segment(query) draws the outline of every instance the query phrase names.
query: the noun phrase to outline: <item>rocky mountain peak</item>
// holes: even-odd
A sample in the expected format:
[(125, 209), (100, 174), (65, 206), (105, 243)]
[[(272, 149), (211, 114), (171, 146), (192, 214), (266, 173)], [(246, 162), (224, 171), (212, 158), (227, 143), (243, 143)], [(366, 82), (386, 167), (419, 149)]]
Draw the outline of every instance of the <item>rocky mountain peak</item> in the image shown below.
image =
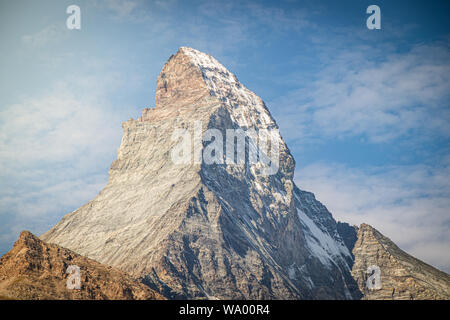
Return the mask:
[[(176, 54), (172, 55), (166, 63), (157, 79), (156, 98), (156, 107), (143, 110), (142, 120), (149, 120), (155, 116), (159, 118), (163, 114), (175, 117), (185, 113), (185, 109), (200, 111), (205, 103), (211, 106), (222, 106), (227, 109), (232, 120), (242, 128), (267, 129), (278, 129), (277, 125), (261, 98), (241, 84), (236, 76), (210, 55), (188, 47), (181, 47)], [(162, 108), (175, 110), (157, 111)]]
[(25, 230), (21, 232), (18, 239), (15, 243), (14, 246), (32, 246), (40, 241), (39, 239), (30, 232), (26, 230)]
[[(157, 81), (156, 107), (144, 110), (141, 118), (122, 123), (124, 133), (116, 160), (110, 166), (108, 185), (90, 202), (65, 216), (59, 223), (41, 237), (45, 241), (61, 245), (105, 264), (112, 265), (144, 281), (172, 298), (211, 299), (296, 299), (350, 299), (359, 297), (359, 291), (350, 273), (351, 255), (338, 232), (335, 220), (328, 211), (312, 194), (298, 189), (293, 180), (295, 162), (280, 134), (275, 121), (261, 98), (241, 84), (236, 77), (214, 58), (191, 48), (182, 47), (165, 64)], [(277, 161), (270, 161), (274, 170), (268, 173), (260, 162), (241, 161), (235, 163), (221, 160), (230, 146), (226, 143), (226, 134), (240, 131), (247, 133), (252, 130), (260, 135), (263, 131), (270, 139), (270, 152), (276, 150)], [(172, 138), (176, 129), (183, 129), (188, 134), (189, 148), (195, 152), (182, 163), (175, 163), (171, 155), (178, 142)], [(196, 149), (201, 156), (210, 150), (212, 139), (204, 137), (209, 132), (215, 134), (214, 139), (223, 150), (218, 150), (217, 162), (196, 161)], [(261, 143), (261, 139), (246, 139), (244, 152), (254, 151), (262, 158), (269, 151)], [(236, 153), (232, 144), (231, 153)]]
[[(200, 100), (208, 97), (210, 93), (203, 78), (202, 66), (197, 65), (195, 57), (201, 53), (189, 48), (181, 47), (175, 55), (171, 56), (164, 66), (157, 80), (156, 99), (156, 108), (175, 108), (179, 109), (191, 105)], [(208, 55), (201, 54), (206, 57)]]
[[(381, 234), (378, 230), (367, 224), (361, 224), (357, 232), (357, 239), (354, 245), (353, 252), (355, 258), (352, 270), (352, 274), (357, 282), (360, 289), (364, 295), (363, 299), (398, 299), (402, 300), (417, 299), (450, 299), (450, 276), (443, 272), (415, 258), (402, 250), (388, 238)], [(372, 277), (375, 282), (375, 277), (379, 277), (379, 286), (376, 287), (368, 285), (368, 277)], [(374, 274), (375, 270), (378, 275)]]
[(181, 47), (176, 54), (172, 56), (164, 66), (157, 80), (156, 99), (156, 107), (162, 106), (167, 107), (177, 104), (180, 107), (194, 102), (207, 96), (212, 96), (223, 102), (228, 100), (247, 99), (246, 104), (250, 102), (254, 104), (257, 102), (251, 100), (257, 97), (251, 94), (237, 79), (236, 76), (226, 69), (223, 65), (210, 55), (188, 47)]
[[(0, 259), (0, 297), (84, 299), (138, 299), (161, 298), (151, 288), (170, 298), (205, 299), (359, 299), (362, 292), (365, 299), (449, 299), (449, 281), (448, 275), (410, 256), (369, 225), (363, 224), (358, 228), (345, 223), (337, 223), (326, 207), (315, 198), (314, 194), (299, 189), (293, 181), (295, 162), (280, 134), (276, 123), (262, 99), (239, 82), (236, 77), (212, 56), (188, 47), (181, 47), (165, 64), (157, 80), (156, 107), (144, 109), (140, 118), (123, 122), (123, 136), (117, 155), (110, 168), (108, 183), (94, 199), (64, 217), (39, 239), (28, 232), (23, 232), (11, 251)], [(79, 265), (85, 276), (82, 291), (67, 291), (64, 285), (66, 267), (71, 264)], [(246, 156), (240, 161), (224, 161), (229, 150), (232, 157), (238, 154), (234, 135), (228, 144), (227, 134), (244, 131), (243, 150)], [(187, 161), (175, 162), (172, 155), (180, 137), (174, 134), (179, 129), (187, 138)], [(381, 288), (367, 288), (368, 269), (374, 266), (381, 271)], [(266, 157), (276, 150), (276, 160), (269, 158), (273, 171), (265, 171), (263, 163), (249, 161), (250, 150), (261, 159)], [(217, 161), (209, 163), (202, 158), (211, 149), (212, 141), (221, 148), (213, 150)], [(260, 140), (262, 131), (270, 138), (270, 148)]]

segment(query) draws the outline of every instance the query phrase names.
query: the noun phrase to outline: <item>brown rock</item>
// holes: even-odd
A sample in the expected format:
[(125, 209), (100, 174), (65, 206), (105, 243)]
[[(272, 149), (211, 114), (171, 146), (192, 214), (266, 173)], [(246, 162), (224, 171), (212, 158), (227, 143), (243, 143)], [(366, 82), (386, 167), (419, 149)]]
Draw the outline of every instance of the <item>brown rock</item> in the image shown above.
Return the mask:
[[(369, 225), (363, 223), (359, 228), (356, 242), (353, 249), (353, 253), (355, 258), (352, 270), (352, 274), (364, 295), (363, 299), (372, 300), (384, 300), (388, 299), (401, 300), (408, 300), (412, 299), (425, 300), (450, 299), (450, 276), (443, 272), (411, 256), (399, 248), (388, 238)], [(369, 289), (366, 283), (368, 278), (367, 269), (373, 265), (379, 266), (381, 273), (381, 289)]]
[[(146, 286), (138, 282), (123, 272), (117, 269), (103, 265), (95, 261), (79, 255), (69, 250), (53, 244), (47, 244), (27, 231), (23, 231), (11, 250), (0, 259), (0, 299), (14, 299), (39, 300), (58, 299), (81, 300), (101, 300), (108, 299), (115, 300), (136, 299), (140, 300), (155, 299), (164, 299), (163, 297)], [(80, 267), (81, 283), (81, 289), (68, 289), (66, 282), (69, 275), (65, 273), (71, 264)]]

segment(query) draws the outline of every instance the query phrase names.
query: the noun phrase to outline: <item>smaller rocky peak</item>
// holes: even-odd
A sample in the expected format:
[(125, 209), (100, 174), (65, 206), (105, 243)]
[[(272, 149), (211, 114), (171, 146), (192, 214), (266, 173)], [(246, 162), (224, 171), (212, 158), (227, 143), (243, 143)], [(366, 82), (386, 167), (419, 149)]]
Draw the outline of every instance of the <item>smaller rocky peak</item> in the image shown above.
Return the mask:
[[(165, 299), (161, 295), (120, 270), (99, 263), (62, 247), (44, 242), (28, 231), (23, 231), (11, 250), (0, 258), (0, 299), (25, 299), (29, 300), (56, 299), (82, 300), (89, 299)], [(79, 287), (75, 288), (68, 287), (68, 276), (79, 274)]]
[(352, 275), (358, 284), (360, 291), (364, 293), (363, 299), (383, 300), (388, 299), (400, 300), (419, 299), (421, 300), (450, 299), (450, 276), (401, 250), (397, 245), (374, 228), (367, 224), (361, 224), (357, 233), (357, 240), (353, 248), (354, 262), (352, 269)]
[[(31, 262), (31, 266), (36, 266), (36, 263), (39, 259), (40, 261), (43, 243), (40, 239), (30, 232), (28, 231), (22, 231), (17, 241), (15, 242), (11, 251), (4, 255), (4, 257), (11, 256), (15, 256), (24, 261)], [(18, 264), (18, 268), (22, 267)]]
[(359, 230), (358, 231), (364, 232), (368, 232), (373, 233), (378, 232), (375, 228), (368, 224), (364, 223), (362, 223), (359, 227), (355, 227)]
[(14, 246), (31, 246), (37, 244), (41, 242), (41, 240), (30, 232), (26, 230), (25, 230), (21, 232), (18, 239), (15, 243)]

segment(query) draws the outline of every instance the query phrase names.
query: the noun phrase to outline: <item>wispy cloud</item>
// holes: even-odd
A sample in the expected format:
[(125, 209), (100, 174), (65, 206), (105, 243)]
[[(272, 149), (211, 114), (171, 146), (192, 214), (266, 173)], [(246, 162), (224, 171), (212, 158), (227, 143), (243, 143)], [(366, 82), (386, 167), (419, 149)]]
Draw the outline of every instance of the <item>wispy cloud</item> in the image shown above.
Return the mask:
[(117, 110), (105, 99), (105, 95), (110, 91), (102, 87), (102, 83), (106, 86), (111, 85), (111, 78), (109, 81), (91, 76), (78, 79), (71, 77), (60, 82), (45, 93), (36, 97), (26, 98), (16, 104), (4, 105), (0, 111), (0, 251), (8, 250), (3, 246), (13, 243), (22, 229), (29, 229), (37, 233), (44, 232), (64, 214), (91, 200), (106, 183), (108, 166), (115, 157), (115, 153), (120, 143), (121, 133), (120, 123), (126, 119), (126, 110)]
[(43, 29), (33, 34), (23, 35), (21, 38), (23, 44), (33, 47), (41, 47), (46, 45), (50, 43), (56, 42), (65, 38), (68, 34), (67, 29), (64, 24), (53, 24), (43, 28)]
[[(148, 4), (150, 3), (143, 0), (95, 0), (88, 5), (91, 5), (103, 14), (109, 15), (111, 19), (122, 22), (142, 23), (147, 22), (152, 22), (153, 13), (149, 11)], [(163, 2), (158, 1), (150, 4), (160, 7), (166, 8), (170, 5), (171, 1)]]
[(0, 161), (11, 166), (19, 166), (42, 161), (49, 162), (64, 162), (79, 156), (80, 158), (89, 156), (89, 152), (96, 151), (109, 150), (112, 137), (118, 134), (109, 126), (113, 123), (117, 123), (117, 119), (113, 119), (113, 114), (104, 107), (99, 106), (100, 102), (76, 96), (71, 91), (59, 89), (56, 93), (37, 98), (28, 99), (20, 103), (4, 107), (0, 112)]
[(370, 59), (370, 53), (364, 54), (371, 48), (362, 48), (356, 52), (340, 52), (331, 63), (321, 70), (312, 83), (292, 92), (274, 103), (284, 110), (279, 116), (282, 127), (290, 128), (289, 134), (293, 139), (324, 138), (341, 138), (357, 136), (365, 136), (370, 142), (386, 142), (398, 138), (439, 136), (450, 137), (450, 128), (448, 124), (450, 120), (450, 51), (447, 44), (438, 43), (429, 45), (418, 45), (405, 53), (392, 53)]
[(113, 13), (117, 18), (122, 19), (135, 19), (136, 9), (139, 5), (140, 1), (134, 0), (106, 0), (101, 2), (97, 4), (103, 7)]

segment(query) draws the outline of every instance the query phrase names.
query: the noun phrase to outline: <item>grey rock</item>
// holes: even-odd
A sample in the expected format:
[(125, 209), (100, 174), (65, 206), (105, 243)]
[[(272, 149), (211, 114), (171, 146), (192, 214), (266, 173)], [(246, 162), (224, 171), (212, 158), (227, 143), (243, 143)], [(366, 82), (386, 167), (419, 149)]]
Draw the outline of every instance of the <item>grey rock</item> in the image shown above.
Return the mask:
[[(354, 245), (353, 252), (355, 259), (352, 271), (353, 276), (357, 282), (361, 292), (364, 294), (363, 299), (370, 300), (433, 300), (450, 299), (450, 275), (443, 272), (413, 257), (402, 250), (388, 238), (384, 236), (374, 228), (366, 224), (362, 224), (358, 230), (357, 240)], [(367, 280), (372, 274), (367, 272), (368, 267), (375, 265), (379, 267), (380, 273), (380, 287), (378, 288), (367, 284)], [(373, 282), (373, 276), (368, 280)]]
[[(108, 184), (92, 201), (65, 216), (59, 223), (40, 237), (45, 241), (61, 245), (102, 263), (116, 267), (144, 281), (170, 298), (209, 299), (356, 299), (361, 296), (350, 272), (352, 256), (337, 230), (336, 222), (328, 211), (312, 194), (298, 189), (293, 182), (295, 162), (264, 102), (238, 81), (236, 77), (211, 56), (190, 48), (183, 47), (165, 64), (157, 81), (156, 107), (144, 110), (140, 119), (123, 122), (124, 133), (117, 157), (110, 167)], [(216, 128), (225, 134), (226, 129), (268, 130), (279, 143), (280, 166), (275, 175), (261, 175), (261, 166), (246, 161), (243, 165), (191, 163), (176, 165), (171, 159), (170, 154), (177, 142), (171, 139), (174, 128), (185, 128), (192, 132), (195, 121), (202, 121), (202, 132), (209, 128)], [(207, 143), (194, 139), (193, 146), (203, 151)], [(249, 140), (246, 145), (247, 150), (256, 146)]]

